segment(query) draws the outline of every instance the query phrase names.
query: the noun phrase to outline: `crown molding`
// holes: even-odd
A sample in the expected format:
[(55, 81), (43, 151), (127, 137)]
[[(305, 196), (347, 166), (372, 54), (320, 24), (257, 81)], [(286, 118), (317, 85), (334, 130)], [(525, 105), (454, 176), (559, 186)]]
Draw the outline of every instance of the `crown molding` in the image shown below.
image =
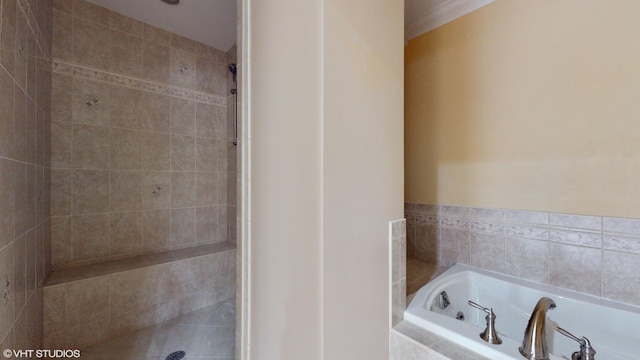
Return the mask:
[(450, 0), (430, 9), (415, 21), (408, 23), (405, 29), (405, 42), (456, 19), (482, 7), (494, 1), (495, 0)]

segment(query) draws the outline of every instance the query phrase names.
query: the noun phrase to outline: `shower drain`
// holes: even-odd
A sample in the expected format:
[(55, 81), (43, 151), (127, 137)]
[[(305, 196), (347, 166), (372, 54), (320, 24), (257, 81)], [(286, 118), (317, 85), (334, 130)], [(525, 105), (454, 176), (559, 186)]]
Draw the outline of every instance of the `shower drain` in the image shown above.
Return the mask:
[(166, 360), (178, 360), (182, 359), (186, 355), (185, 351), (175, 351), (167, 356), (165, 359)]

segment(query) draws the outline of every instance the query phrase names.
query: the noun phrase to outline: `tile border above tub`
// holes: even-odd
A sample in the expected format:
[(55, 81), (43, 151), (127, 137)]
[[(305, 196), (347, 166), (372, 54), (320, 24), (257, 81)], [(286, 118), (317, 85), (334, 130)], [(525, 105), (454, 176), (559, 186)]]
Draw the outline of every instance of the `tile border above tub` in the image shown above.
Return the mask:
[(180, 87), (146, 80), (122, 75), (117, 73), (101, 70), (68, 62), (54, 57), (52, 64), (52, 72), (57, 74), (82, 78), (103, 83), (135, 89), (178, 98), (213, 105), (226, 106), (227, 102), (227, 96), (215, 95), (190, 89)]
[[(640, 219), (636, 219), (536, 211), (410, 203), (405, 203), (407, 253), (408, 257), (445, 266), (458, 262), (523, 278), (640, 306), (640, 275), (631, 264), (640, 264)], [(624, 259), (624, 266), (611, 263), (621, 255)]]

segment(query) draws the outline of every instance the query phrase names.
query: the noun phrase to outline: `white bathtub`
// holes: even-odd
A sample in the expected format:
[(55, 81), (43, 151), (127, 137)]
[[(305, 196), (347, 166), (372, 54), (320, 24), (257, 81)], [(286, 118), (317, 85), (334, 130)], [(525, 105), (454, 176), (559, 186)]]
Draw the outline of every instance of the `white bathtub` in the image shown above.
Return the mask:
[[(515, 278), (463, 265), (455, 265), (419, 290), (404, 313), (404, 319), (450, 340), (493, 360), (521, 360), (525, 358), (518, 352), (530, 314), (539, 299), (546, 296), (554, 300), (558, 307), (548, 312), (547, 329), (551, 359), (571, 359), (571, 354), (579, 349), (579, 344), (556, 332), (552, 326), (556, 324), (579, 337), (587, 336), (596, 352), (596, 360), (627, 360), (640, 359), (640, 307), (631, 306), (580, 293)], [(493, 310), (496, 316), (495, 328), (503, 341), (501, 345), (491, 345), (480, 339), (479, 334), (485, 327), (485, 313), (468, 305), (468, 299)], [(441, 291), (446, 291), (451, 304), (444, 310), (440, 310), (434, 302)], [(456, 313), (463, 311), (465, 319), (461, 321), (456, 319)]]

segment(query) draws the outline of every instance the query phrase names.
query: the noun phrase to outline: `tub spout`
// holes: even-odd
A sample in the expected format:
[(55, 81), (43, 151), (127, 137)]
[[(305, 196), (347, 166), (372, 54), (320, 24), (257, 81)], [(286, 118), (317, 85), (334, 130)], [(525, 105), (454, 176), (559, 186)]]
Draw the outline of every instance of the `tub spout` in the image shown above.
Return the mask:
[(522, 345), (519, 349), (519, 352), (526, 358), (532, 360), (549, 360), (548, 346), (545, 326), (547, 311), (556, 307), (555, 301), (547, 297), (542, 297), (537, 303), (532, 313), (525, 331)]

